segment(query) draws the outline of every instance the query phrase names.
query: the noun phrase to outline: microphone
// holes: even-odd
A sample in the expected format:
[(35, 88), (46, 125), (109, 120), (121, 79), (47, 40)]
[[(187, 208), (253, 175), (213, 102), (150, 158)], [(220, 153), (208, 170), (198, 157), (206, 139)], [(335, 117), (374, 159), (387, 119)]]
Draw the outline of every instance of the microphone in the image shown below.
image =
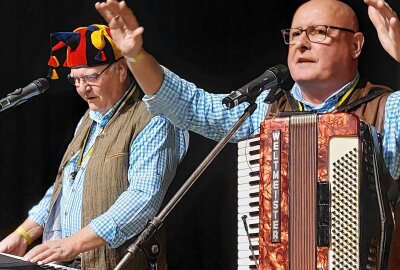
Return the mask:
[(16, 89), (15, 91), (9, 94), (4, 98), (0, 100), (0, 112), (12, 107), (23, 103), (28, 99), (34, 96), (38, 95), (42, 93), (49, 88), (49, 84), (46, 78), (40, 78), (25, 86), (26, 87)]
[(232, 92), (226, 97), (222, 100), (222, 104), (228, 109), (230, 109), (246, 101), (251, 100), (255, 98), (263, 91), (278, 86), (286, 80), (289, 76), (289, 69), (284, 65), (280, 64), (266, 70), (263, 74), (237, 90)]

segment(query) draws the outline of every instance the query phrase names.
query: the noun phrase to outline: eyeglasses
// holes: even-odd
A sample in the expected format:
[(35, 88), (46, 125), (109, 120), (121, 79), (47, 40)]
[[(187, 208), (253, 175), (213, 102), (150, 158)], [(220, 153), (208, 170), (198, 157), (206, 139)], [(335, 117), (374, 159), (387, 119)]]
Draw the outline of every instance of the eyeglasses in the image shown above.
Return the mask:
[(94, 83), (97, 81), (100, 76), (116, 62), (114, 62), (109, 64), (100, 72), (96, 73), (94, 73), (77, 77), (71, 76), (71, 74), (68, 74), (67, 77), (68, 82), (75, 86), (79, 86), (82, 80), (89, 84)]
[(336, 29), (342, 31), (353, 33), (357, 33), (356, 32), (350, 29), (340, 27), (325, 25), (313, 25), (306, 28), (307, 29), (297, 28), (290, 28), (281, 30), (281, 31), (285, 44), (289, 45), (292, 44), (296, 43), (303, 31), (304, 32), (305, 32), (307, 37), (310, 42), (317, 43), (324, 41), (327, 36), (329, 30), (332, 29)]

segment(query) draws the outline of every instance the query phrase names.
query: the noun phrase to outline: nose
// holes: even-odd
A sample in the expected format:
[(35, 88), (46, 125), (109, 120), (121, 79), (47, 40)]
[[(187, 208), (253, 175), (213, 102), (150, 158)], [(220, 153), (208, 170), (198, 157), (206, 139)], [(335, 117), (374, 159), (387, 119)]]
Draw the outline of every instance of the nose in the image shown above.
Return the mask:
[(86, 97), (88, 96), (88, 94), (91, 90), (92, 89), (90, 84), (89, 84), (84, 80), (81, 79), (79, 84), (77, 85), (76, 86), (77, 91), (82, 95)]
[(307, 50), (311, 48), (311, 43), (307, 36), (305, 31), (304, 31), (297, 37), (296, 42), (292, 45), (294, 45), (296, 49), (303, 51)]

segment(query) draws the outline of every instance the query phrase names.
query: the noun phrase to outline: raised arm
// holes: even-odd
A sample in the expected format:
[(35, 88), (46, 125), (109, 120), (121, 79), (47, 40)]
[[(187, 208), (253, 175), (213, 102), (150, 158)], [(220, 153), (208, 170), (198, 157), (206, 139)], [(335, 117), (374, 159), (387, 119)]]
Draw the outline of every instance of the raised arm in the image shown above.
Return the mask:
[(96, 3), (95, 6), (99, 13), (101, 14), (108, 24), (111, 30), (111, 34), (114, 41), (117, 46), (121, 51), (127, 60), (129, 68), (133, 74), (136, 80), (145, 93), (150, 96), (156, 93), (159, 89), (163, 81), (164, 75), (162, 68), (154, 58), (143, 49), (143, 40), (142, 35), (144, 28), (140, 26), (135, 16), (130, 8), (126, 5), (125, 1), (107, 0), (106, 2)]
[(398, 16), (384, 0), (363, 0), (368, 6), (369, 4), (368, 11), (369, 16), (377, 31), (378, 37), (383, 47), (396, 61), (400, 62), (400, 22)]

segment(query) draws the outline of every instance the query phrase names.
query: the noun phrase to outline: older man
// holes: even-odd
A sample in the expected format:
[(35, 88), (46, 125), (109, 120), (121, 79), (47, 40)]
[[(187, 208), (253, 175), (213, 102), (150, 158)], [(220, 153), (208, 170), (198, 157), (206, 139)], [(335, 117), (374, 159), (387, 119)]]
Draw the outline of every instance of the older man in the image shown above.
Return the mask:
[[(358, 61), (364, 42), (363, 34), (359, 31), (357, 18), (354, 11), (342, 2), (334, 0), (311, 0), (300, 6), (294, 15), (291, 27), (282, 31), (285, 44), (289, 45), (288, 62), (289, 70), (295, 82), (288, 96), (284, 96), (270, 106), (264, 102), (267, 93), (262, 93), (257, 99), (258, 108), (254, 113), (234, 135), (233, 142), (245, 138), (257, 130), (268, 114), (284, 110), (326, 112), (341, 110), (354, 113), (384, 134), (383, 151), (385, 162), (393, 178), (398, 179), (400, 174), (400, 92), (392, 92), (386, 87), (373, 85), (358, 74)], [(142, 29), (125, 3), (111, 0), (104, 3), (97, 3), (96, 7), (109, 24), (116, 44), (130, 61), (128, 66), (147, 95), (144, 99), (152, 113), (165, 115), (178, 127), (191, 130), (209, 138), (217, 140), (223, 137), (243, 112), (246, 105), (242, 104), (230, 110), (225, 110), (221, 102), (225, 95), (211, 94), (180, 78), (167, 69), (159, 65), (156, 60), (142, 48)], [(370, 17), (376, 27), (383, 46), (395, 59), (399, 60), (400, 44), (400, 28), (397, 16), (384, 1), (374, 0), (365, 0), (369, 6)], [(400, 257), (398, 244), (400, 239), (399, 230), (400, 226), (396, 225), (395, 239), (392, 243), (391, 254), (391, 269), (395, 269), (395, 260)]]
[[(182, 159), (186, 150), (185, 133), (174, 127), (165, 118), (158, 116), (152, 118), (141, 101), (142, 93), (131, 76), (126, 61), (110, 37), (109, 28), (103, 25), (93, 25), (78, 28), (73, 32), (60, 32), (52, 34), (52, 54), (49, 61), (52, 78), (58, 77), (56, 69), (62, 60), (57, 54), (67, 48), (64, 66), (71, 68), (68, 79), (74, 86), (79, 95), (87, 102), (89, 108), (78, 125), (75, 135), (62, 160), (56, 180), (39, 203), (29, 213), (29, 217), (16, 230), (0, 242), (0, 252), (23, 256), (33, 262), (47, 263), (57, 261), (73, 261), (84, 269), (113, 269), (125, 253), (125, 249), (131, 239), (143, 229), (147, 221), (155, 215), (161, 204), (166, 191), (174, 176), (178, 164)], [(130, 267), (134, 269), (148, 269), (142, 253)], [(44, 242), (26, 253), (28, 246), (42, 235)], [(165, 249), (163, 246), (159, 263), (160, 269), (165, 269)]]

